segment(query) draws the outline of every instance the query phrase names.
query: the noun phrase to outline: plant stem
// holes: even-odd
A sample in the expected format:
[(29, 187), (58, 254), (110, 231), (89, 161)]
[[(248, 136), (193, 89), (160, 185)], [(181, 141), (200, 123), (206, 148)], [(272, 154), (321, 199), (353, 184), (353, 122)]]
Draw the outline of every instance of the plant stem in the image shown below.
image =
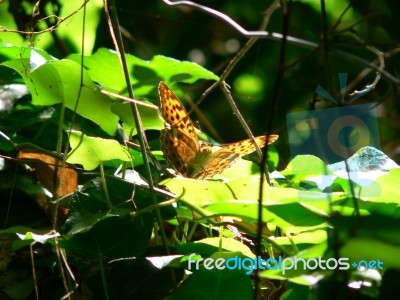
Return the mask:
[(106, 182), (105, 174), (104, 169), (103, 163), (104, 162), (100, 161), (100, 168), (101, 180), (104, 193), (109, 210), (113, 209), (112, 208), (112, 204), (110, 200), (110, 199)]

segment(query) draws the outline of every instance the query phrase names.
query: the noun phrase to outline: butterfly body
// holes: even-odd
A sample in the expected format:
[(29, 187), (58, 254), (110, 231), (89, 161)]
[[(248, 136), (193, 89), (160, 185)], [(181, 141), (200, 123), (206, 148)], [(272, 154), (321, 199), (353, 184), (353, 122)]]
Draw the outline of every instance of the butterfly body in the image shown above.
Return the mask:
[[(253, 152), (256, 150), (253, 141), (247, 140), (226, 145), (223, 146), (217, 150), (212, 150), (208, 143), (199, 141), (192, 122), (186, 110), (180, 101), (164, 82), (160, 82), (159, 87), (159, 91), (161, 106), (161, 112), (165, 122), (165, 127), (161, 132), (160, 140), (163, 153), (170, 166), (174, 168), (177, 173), (187, 177), (204, 179), (211, 178), (215, 175), (220, 173), (231, 166), (238, 158)], [(276, 135), (269, 135), (267, 141), (264, 136), (255, 138), (258, 145), (262, 148), (267, 143), (272, 143), (279, 137)]]

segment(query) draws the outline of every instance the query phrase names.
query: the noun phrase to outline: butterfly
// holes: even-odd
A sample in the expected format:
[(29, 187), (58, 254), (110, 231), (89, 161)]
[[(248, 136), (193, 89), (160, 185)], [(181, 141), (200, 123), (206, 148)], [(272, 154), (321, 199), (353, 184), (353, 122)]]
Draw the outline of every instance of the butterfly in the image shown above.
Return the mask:
[[(160, 138), (161, 148), (165, 158), (171, 167), (180, 175), (191, 178), (208, 179), (230, 167), (239, 157), (252, 153), (256, 150), (255, 146), (252, 140), (248, 139), (242, 141), (224, 145), (217, 150), (212, 150), (208, 143), (199, 140), (192, 122), (186, 110), (179, 99), (165, 83), (160, 82), (158, 90), (161, 104), (161, 113), (165, 123), (165, 127), (161, 132)], [(265, 136), (260, 136), (255, 139), (260, 148), (264, 147), (266, 143)], [(278, 135), (269, 135), (267, 140), (268, 144), (272, 143), (278, 139)]]

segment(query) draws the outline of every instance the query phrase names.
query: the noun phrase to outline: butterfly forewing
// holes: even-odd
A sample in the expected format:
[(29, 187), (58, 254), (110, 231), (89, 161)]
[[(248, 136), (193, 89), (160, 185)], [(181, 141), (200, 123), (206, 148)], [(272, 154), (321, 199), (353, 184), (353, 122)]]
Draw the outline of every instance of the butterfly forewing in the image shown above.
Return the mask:
[(190, 161), (194, 159), (197, 154), (200, 150), (200, 144), (191, 120), (188, 115), (186, 110), (180, 101), (172, 91), (162, 82), (159, 83), (159, 91), (162, 115), (165, 122), (165, 129), (161, 131), (160, 141), (161, 143), (161, 149), (170, 166), (174, 168), (179, 174), (186, 175), (187, 171), (187, 166)]
[(171, 128), (175, 128), (185, 134), (192, 139), (198, 152), (199, 146), (199, 141), (197, 136), (192, 122), (186, 110), (179, 99), (165, 83), (160, 82), (159, 87), (159, 91), (161, 106), (161, 110), (162, 116), (165, 122), (168, 123)]

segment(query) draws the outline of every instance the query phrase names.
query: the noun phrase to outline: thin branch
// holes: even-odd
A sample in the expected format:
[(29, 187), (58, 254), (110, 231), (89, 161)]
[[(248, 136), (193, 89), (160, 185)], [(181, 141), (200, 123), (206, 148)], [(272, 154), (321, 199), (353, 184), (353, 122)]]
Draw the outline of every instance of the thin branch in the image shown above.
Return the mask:
[[(267, 135), (271, 132), (275, 110), (277, 109), (281, 93), (285, 71), (287, 40), (284, 38), (280, 45), (280, 49), (279, 62), (273, 91), (271, 97), (271, 108), (266, 122)], [(268, 142), (262, 152), (260, 168), (260, 179), (258, 199), (258, 212), (256, 244), (255, 252), (257, 257), (262, 255), (262, 251), (261, 247), (262, 243), (263, 211), (264, 187), (265, 184), (263, 178), (264, 174), (268, 180), (268, 175), (266, 162), (268, 158)], [(286, 5), (285, 1), (281, 1), (282, 11), (282, 24), (284, 37), (288, 35), (289, 27), (291, 1), (289, 1), (289, 6)], [(260, 282), (259, 277), (260, 270), (257, 268), (255, 271), (255, 288), (254, 299), (257, 299), (260, 291), (259, 286)]]
[(59, 25), (76, 14), (77, 13), (83, 8), (84, 8), (86, 4), (87, 2), (88, 4), (89, 0), (85, 0), (81, 6), (66, 17), (60, 17), (56, 15), (51, 15), (38, 21), (38, 22), (51, 18), (56, 18), (58, 22), (54, 25), (46, 29), (38, 31), (30, 31), (12, 30), (5, 27), (4, 26), (0, 26), (0, 32), (18, 33), (24, 35), (29, 35), (27, 36), (41, 34), (47, 32), (51, 32), (57, 29)]
[[(283, 35), (279, 33), (264, 31), (265, 30), (255, 31), (248, 31), (242, 27), (232, 19), (226, 15), (218, 11), (208, 7), (195, 3), (191, 1), (177, 1), (161, 0), (166, 4), (170, 6), (189, 6), (196, 9), (206, 13), (212, 16), (220, 19), (228, 24), (237, 30), (241, 34), (246, 37), (251, 38), (266, 38), (278, 41), (280, 41), (283, 39)], [(318, 44), (304, 40), (294, 37), (288, 36), (287, 40), (292, 42), (293, 44), (300, 45), (304, 47), (312, 49), (318, 47)]]
[[(252, 140), (256, 148), (256, 151), (261, 159), (262, 153), (260, 148), (256, 142), (253, 134), (250, 128), (240, 112), (225, 81), (230, 74), (234, 68), (238, 63), (259, 39), (259, 37), (252, 37), (235, 56), (229, 63), (223, 72), (218, 81), (208, 88), (202, 95), (199, 101), (200, 102), (214, 89), (218, 86), (220, 86), (233, 112), (236, 117), (249, 138)], [(265, 30), (269, 22), (270, 18), (274, 11), (278, 9), (280, 5), (279, 0), (275, 0), (268, 8), (264, 13), (264, 17), (260, 27), (260, 31)]]
[[(134, 94), (126, 61), (125, 52), (122, 39), (118, 17), (116, 10), (116, 5), (115, 0), (104, 0), (104, 5), (111, 34), (117, 51), (126, 81), (128, 93), (130, 98), (134, 99)], [(144, 129), (136, 102), (131, 102), (131, 108), (134, 119), (141, 151), (146, 175), (150, 190), (154, 191), (155, 188), (150, 166), (148, 153), (151, 151), (144, 133)], [(169, 256), (170, 252), (166, 235), (162, 221), (161, 213), (158, 207), (156, 207), (155, 212), (158, 225), (160, 229), (162, 241), (166, 252)], [(155, 206), (158, 202), (155, 193), (151, 192), (151, 200)], [(174, 283), (176, 282), (175, 273), (171, 272), (171, 278)]]
[[(273, 32), (263, 31), (248, 31), (242, 27), (228, 16), (218, 11), (208, 7), (189, 1), (177, 1), (161, 0), (166, 4), (170, 6), (188, 6), (206, 13), (223, 21), (230, 25), (234, 28), (245, 37), (252, 38), (252, 37), (263, 38), (269, 39), (277, 41), (282, 41), (284, 37), (282, 34)], [(335, 55), (343, 58), (351, 62), (354, 62), (362, 66), (366, 66), (379, 72), (385, 77), (391, 81), (396, 84), (400, 84), (400, 80), (388, 72), (384, 70), (380, 70), (378, 66), (360, 57), (344, 51), (338, 50), (331, 50), (331, 53)], [(287, 42), (305, 48), (311, 49), (315, 49), (319, 47), (319, 44), (294, 37), (290, 36), (286, 36), (285, 38)]]
[(159, 107), (150, 103), (145, 102), (136, 100), (131, 98), (127, 97), (111, 92), (105, 91), (106, 90), (101, 90), (100, 92), (105, 95), (117, 98), (118, 99), (126, 102), (127, 103), (134, 103), (137, 105), (144, 107), (153, 108), (158, 110), (159, 108)]
[[(381, 72), (377, 71), (376, 74), (375, 78), (372, 84), (368, 84), (364, 89), (360, 90), (356, 90), (352, 93), (350, 95), (351, 99), (349, 100), (352, 101), (360, 97), (369, 92), (376, 87), (381, 78)], [(383, 70), (385, 67), (384, 53), (376, 48), (372, 46), (367, 44), (360, 38), (357, 35), (353, 34), (354, 38), (355, 38), (365, 46), (365, 48), (373, 53), (377, 56), (378, 63), (380, 70)]]

